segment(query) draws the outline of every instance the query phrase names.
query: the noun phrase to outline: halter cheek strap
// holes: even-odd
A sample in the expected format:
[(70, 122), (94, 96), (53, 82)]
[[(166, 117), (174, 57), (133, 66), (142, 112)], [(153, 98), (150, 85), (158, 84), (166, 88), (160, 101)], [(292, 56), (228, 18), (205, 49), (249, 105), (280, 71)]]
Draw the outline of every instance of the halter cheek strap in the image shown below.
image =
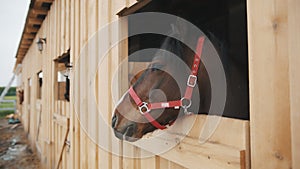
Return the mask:
[(142, 101), (135, 91), (134, 92), (133, 86), (130, 87), (128, 91), (131, 97), (134, 101), (135, 103), (138, 107), (141, 114), (155, 127), (162, 130), (167, 128), (168, 127), (162, 125), (159, 123), (151, 116), (150, 111), (154, 109), (158, 109), (169, 108), (179, 109), (181, 106), (184, 110), (184, 114), (192, 114), (187, 110), (191, 105), (191, 99), (193, 91), (194, 88), (197, 83), (197, 78), (198, 70), (200, 65), (201, 57), (204, 42), (204, 38), (203, 36), (198, 39), (198, 41), (196, 51), (196, 52), (190, 74), (187, 81), (187, 85), (184, 97), (182, 99), (178, 100), (165, 102), (151, 103), (147, 103)]
[[(155, 127), (162, 130), (165, 129), (166, 129), (166, 127), (157, 122), (150, 114), (151, 107), (150, 109), (149, 106), (147, 103), (141, 101), (141, 100), (138, 96), (134, 90), (132, 86), (131, 86), (128, 92), (129, 92), (130, 95), (138, 107), (141, 114), (145, 116), (143, 117), (146, 117), (149, 122)], [(153, 106), (152, 109), (154, 109)]]

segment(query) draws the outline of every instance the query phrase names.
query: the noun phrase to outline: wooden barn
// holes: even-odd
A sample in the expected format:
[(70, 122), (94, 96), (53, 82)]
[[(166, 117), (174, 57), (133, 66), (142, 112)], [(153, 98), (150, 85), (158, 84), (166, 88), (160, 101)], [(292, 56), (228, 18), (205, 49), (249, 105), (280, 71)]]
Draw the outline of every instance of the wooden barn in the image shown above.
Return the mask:
[[(300, 59), (299, 55), (300, 41), (300, 0), (227, 0), (223, 1), (211, 0), (72, 0), (31, 0), (30, 6), (16, 56), (15, 69), (21, 64), (22, 68), (18, 75), (18, 90), (24, 91), (24, 101), (20, 103), (21, 95), (16, 109), (22, 118), (22, 122), (32, 145), (39, 154), (43, 168), (83, 168), (98, 168), (105, 169), (118, 168), (181, 169), (185, 168), (214, 169), (244, 168), (300, 169), (300, 135), (296, 132), (300, 127)], [(241, 69), (247, 83), (244, 98), (249, 115), (247, 119), (222, 117), (218, 126), (206, 142), (200, 144), (198, 138), (205, 121), (209, 117), (205, 115), (190, 115), (196, 120), (187, 135), (181, 140), (176, 140), (178, 133), (169, 140), (177, 145), (162, 153), (143, 158), (143, 154), (152, 153), (150, 149), (145, 149), (127, 141), (117, 141), (111, 130), (111, 117), (115, 106), (111, 90), (112, 86), (117, 87), (118, 98), (130, 87), (126, 78), (130, 71), (147, 64), (147, 59), (128, 59), (129, 55), (140, 49), (151, 47), (150, 42), (155, 42), (161, 37), (147, 36), (137, 36), (123, 39), (109, 51), (98, 66), (99, 58), (89, 54), (89, 51), (83, 56), (87, 44), (99, 29), (120, 18), (136, 13), (160, 12), (178, 15), (193, 20), (196, 25), (210, 32), (227, 43), (228, 53), (242, 60)], [(131, 22), (125, 19), (118, 26), (118, 33), (112, 34), (112, 29), (106, 30), (109, 43), (132, 29)], [(94, 80), (94, 95), (86, 92), (91, 86), (88, 74), (97, 68)], [(97, 120), (101, 116), (110, 124), (105, 127)], [(96, 105), (101, 105), (103, 115), (95, 113), (98, 108)], [(108, 145), (106, 150), (98, 144), (102, 142)], [(115, 74), (120, 64), (124, 65), (119, 73)], [(131, 158), (127, 154), (131, 154), (136, 158)], [(113, 148), (118, 154), (112, 153)], [(175, 125), (185, 125), (183, 122)]]

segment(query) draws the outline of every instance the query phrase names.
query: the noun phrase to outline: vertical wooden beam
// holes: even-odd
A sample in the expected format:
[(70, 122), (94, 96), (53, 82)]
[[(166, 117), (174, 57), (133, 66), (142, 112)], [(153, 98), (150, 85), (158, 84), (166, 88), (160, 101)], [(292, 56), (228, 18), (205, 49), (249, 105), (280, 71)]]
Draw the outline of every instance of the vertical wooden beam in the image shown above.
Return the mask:
[(59, 9), (61, 9), (61, 1), (55, 1), (55, 10), (56, 8), (55, 13), (56, 17), (55, 21), (56, 25), (54, 25), (56, 28), (56, 33), (53, 35), (56, 36), (55, 42), (56, 46), (55, 51), (55, 55), (51, 56), (55, 58), (56, 58), (60, 55), (61, 51), (60, 53), (61, 42), (60, 37), (61, 39), (61, 12), (63, 12)]
[(55, 55), (56, 45), (56, 35), (55, 37), (56, 29), (56, 7), (56, 3), (55, 1), (52, 5), (52, 9), (50, 13), (51, 16), (49, 20), (49, 35), (48, 33), (49, 40), (47, 41), (51, 42), (47, 44), (47, 46), (49, 50), (48, 52), (49, 54), (45, 60), (45, 64), (44, 65), (46, 66), (45, 71), (46, 71), (45, 78), (45, 82), (49, 82), (47, 83), (43, 83), (48, 86), (44, 88), (48, 89), (47, 90), (47, 97), (44, 103), (48, 106), (45, 112), (49, 112), (47, 117), (48, 121), (47, 127), (48, 131), (48, 135), (47, 137), (50, 144), (47, 146), (48, 150), (47, 158), (48, 168), (53, 168), (53, 164), (54, 158), (53, 159), (54, 148), (52, 140), (53, 132), (53, 127), (52, 118), (54, 103), (55, 96), (53, 87), (51, 87), (55, 84), (53, 83), (55, 66), (52, 62), (53, 55)]
[[(74, 146), (76, 146), (75, 141), (75, 124), (76, 116), (73, 103), (74, 104), (75, 103), (73, 97), (74, 99), (74, 90), (73, 86), (74, 80), (74, 74), (72, 77), (70, 88), (70, 104), (71, 102), (70, 111), (70, 145), (71, 143), (70, 151), (70, 155), (69, 168), (73, 168), (75, 169), (76, 164), (75, 163), (75, 149), (78, 149)], [(75, 45), (75, 4), (73, 0), (69, 0), (69, 8), (70, 12), (69, 16), (70, 22), (69, 29), (70, 33), (68, 33), (69, 37), (70, 53), (70, 61), (74, 66), (74, 61), (75, 49), (74, 51)], [(74, 73), (74, 69), (73, 67), (73, 71)]]
[(37, 118), (36, 105), (37, 93), (36, 93), (38, 86), (37, 81), (38, 83), (37, 77), (37, 73), (36, 75), (33, 71), (32, 73), (31, 84), (31, 102), (31, 112), (30, 110), (31, 116), (31, 128), (30, 133), (31, 143), (32, 147), (35, 147), (35, 141), (37, 122), (36, 124)]
[(169, 167), (169, 161), (161, 157), (157, 156), (156, 157), (156, 169), (168, 169)]
[[(109, 99), (101, 99), (103, 95), (108, 97), (108, 93), (109, 89), (108, 90), (109, 83), (108, 85), (109, 79), (108, 81), (109, 69), (109, 64), (108, 57), (106, 57), (102, 60), (101, 65), (102, 66), (98, 68), (98, 94), (98, 105), (101, 105), (101, 109), (100, 112), (104, 114), (102, 114), (103, 118), (108, 116), (109, 108), (110, 104), (109, 103)], [(109, 15), (110, 13), (110, 9), (109, 5), (110, 1), (106, 0), (101, 0), (103, 1), (99, 1), (98, 6), (99, 14), (98, 12), (99, 23), (98, 21), (98, 26), (100, 29), (104, 26), (109, 23), (110, 19)], [(98, 157), (100, 160), (98, 167), (99, 168), (111, 168), (111, 157), (107, 151), (99, 147), (98, 152)], [(111, 138), (104, 138), (105, 133), (107, 133), (109, 129), (108, 126), (103, 128), (99, 129), (99, 142), (100, 142), (104, 145), (108, 146), (108, 143), (105, 143)]]
[(300, 27), (300, 10), (299, 12), (300, 5), (300, 1), (296, 0), (288, 0), (288, 21), (289, 27), (288, 31), (289, 33), (288, 35), (289, 39), (288, 43), (289, 49), (289, 65), (290, 77), (289, 75), (290, 81), (290, 94), (291, 126), (292, 160), (293, 169), (297, 169), (300, 168), (300, 135), (298, 130), (300, 129), (300, 78), (299, 74), (300, 70), (300, 60), (299, 56), (300, 40), (300, 35), (299, 31)]
[(23, 104), (25, 109), (23, 118), (24, 118), (24, 123), (23, 121), (25, 132), (28, 133), (29, 133), (29, 126), (30, 110), (29, 112), (30, 106), (30, 89), (28, 81), (28, 79), (25, 79), (24, 82), (25, 86), (23, 87), (25, 88), (24, 95), (24, 102)]
[(288, 7), (285, 0), (247, 0), (248, 34), (249, 53), (250, 109), (251, 153), (251, 168), (260, 169), (270, 168), (274, 169), (291, 168), (290, 120), (289, 91), (289, 79), (288, 46), (288, 28), (287, 19)]
[[(81, 12), (80, 7), (80, 2), (78, 1), (72, 1), (74, 7), (73, 11), (72, 20), (75, 22), (72, 24), (74, 27), (72, 32), (73, 38), (72, 40), (71, 38), (71, 43), (73, 43), (73, 48), (71, 48), (71, 51), (73, 51), (73, 55), (71, 55), (72, 60), (73, 58), (74, 70), (75, 70), (78, 65), (78, 60), (80, 52), (80, 16)], [(74, 105), (74, 109), (73, 113), (74, 115), (73, 119), (74, 123), (74, 142), (73, 144), (75, 148), (74, 149), (74, 169), (79, 169), (81, 165), (81, 159), (80, 161), (81, 153), (80, 154), (81, 147), (81, 143), (80, 134), (81, 130), (80, 129), (80, 125), (77, 114), (75, 113), (78, 113), (79, 107), (81, 105)], [(74, 88), (72, 87), (79, 85), (77, 84), (73, 84), (71, 88), (72, 94), (79, 93), (80, 88)], [(79, 78), (79, 71), (74, 71), (74, 77), (73, 82), (77, 82), (74, 80), (75, 78)], [(76, 95), (72, 98), (78, 97), (80, 97)]]
[(50, 22), (51, 24), (51, 34), (50, 38), (51, 38), (50, 42), (51, 44), (49, 50), (50, 48), (50, 55), (47, 59), (47, 64), (49, 64), (49, 78), (50, 86), (52, 86), (48, 88), (49, 92), (50, 99), (49, 103), (47, 103), (49, 107), (49, 126), (50, 130), (49, 135), (51, 143), (50, 146), (50, 152), (49, 163), (51, 168), (55, 168), (55, 159), (57, 155), (56, 152), (58, 151), (58, 147), (57, 145), (59, 144), (58, 139), (57, 140), (58, 136), (59, 127), (53, 123), (53, 115), (54, 113), (57, 109), (57, 103), (56, 105), (58, 87), (57, 78), (57, 64), (54, 63), (52, 59), (57, 57), (58, 55), (60, 41), (59, 35), (58, 37), (60, 30), (59, 28), (60, 24), (60, 20), (59, 16), (60, 12), (60, 5), (59, 1), (55, 1), (52, 5), (53, 12), (52, 14), (52, 18)]
[[(96, 143), (95, 144), (97, 129), (96, 124), (98, 123), (97, 120), (97, 108), (94, 104), (95, 100), (94, 93), (93, 93), (88, 90), (88, 107), (87, 107), (89, 114), (88, 112), (87, 122), (88, 120), (87, 127), (87, 131), (90, 137), (87, 142), (88, 146), (88, 150), (89, 156), (88, 160), (89, 168), (98, 168), (98, 162), (96, 158), (97, 154), (97, 149), (98, 147)], [(97, 47), (92, 44), (89, 43), (94, 42), (94, 37), (92, 37), (96, 31), (97, 23), (97, 11), (96, 13), (97, 8), (97, 4), (96, 0), (91, 0), (87, 1), (87, 8), (86, 6), (87, 12), (87, 24), (88, 22), (87, 29), (87, 38), (92, 41), (87, 41), (88, 45), (88, 53), (87, 57), (88, 71), (85, 73), (92, 74), (93, 72), (96, 68), (97, 64), (96, 60), (98, 55), (96, 55), (96, 53)], [(92, 76), (88, 75), (90, 77), (88, 81), (90, 81), (90, 78), (94, 78)], [(88, 88), (90, 88), (91, 83), (90, 85), (88, 82)]]
[(60, 32), (60, 39), (59, 37), (60, 44), (60, 48), (59, 55), (61, 55), (66, 52), (67, 49), (65, 48), (66, 34), (66, 23), (67, 25), (66, 16), (66, 0), (60, 0), (60, 12), (59, 16), (60, 20), (59, 28)]
[(65, 8), (66, 14), (65, 19), (66, 19), (65, 36), (65, 49), (64, 53), (65, 52), (69, 49), (70, 49), (70, 45), (71, 29), (71, 0), (66, 0)]
[[(75, 77), (80, 79), (78, 86), (84, 86), (84, 88), (82, 88), (78, 89), (81, 97), (86, 99), (79, 100), (82, 104), (79, 105), (80, 122), (81, 123), (80, 128), (81, 132), (80, 133), (80, 143), (81, 141), (80, 151), (81, 155), (80, 160), (80, 168), (89, 168), (88, 159), (88, 158), (92, 158), (88, 151), (88, 136), (86, 132), (87, 132), (85, 127), (87, 126), (88, 114), (84, 114), (84, 112), (87, 112), (87, 106), (88, 108), (87, 101), (87, 90), (86, 88), (88, 84), (88, 81), (86, 75), (88, 75), (88, 62), (89, 58), (87, 56), (79, 58), (80, 55), (78, 56), (80, 67), (80, 71), (79, 76)], [(84, 44), (86, 43), (88, 37), (87, 36), (88, 30), (87, 5), (88, 1), (82, 0), (80, 2), (80, 26), (79, 36), (80, 44), (80, 51), (86, 53), (88, 49), (84, 48)]]

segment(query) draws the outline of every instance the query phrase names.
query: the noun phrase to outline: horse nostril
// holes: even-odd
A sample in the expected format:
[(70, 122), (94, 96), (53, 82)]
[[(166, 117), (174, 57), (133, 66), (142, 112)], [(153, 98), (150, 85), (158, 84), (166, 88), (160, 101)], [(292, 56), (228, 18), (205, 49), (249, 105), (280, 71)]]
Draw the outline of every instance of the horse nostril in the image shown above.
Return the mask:
[(128, 136), (129, 137), (133, 135), (136, 130), (137, 127), (135, 123), (131, 124), (125, 129), (124, 135), (123, 133), (124, 136)]
[(112, 128), (116, 128), (118, 120), (118, 118), (115, 114), (112, 119)]

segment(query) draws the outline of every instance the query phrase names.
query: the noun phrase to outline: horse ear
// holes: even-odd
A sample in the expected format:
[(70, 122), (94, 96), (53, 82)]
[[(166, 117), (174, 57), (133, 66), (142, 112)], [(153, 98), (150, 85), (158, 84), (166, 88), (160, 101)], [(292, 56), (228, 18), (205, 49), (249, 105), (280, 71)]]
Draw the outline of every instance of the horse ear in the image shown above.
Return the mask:
[(177, 18), (175, 26), (178, 33), (181, 39), (185, 38), (187, 34), (188, 30), (187, 32), (188, 27), (187, 29), (187, 23), (182, 19), (178, 17)]
[(180, 34), (179, 29), (178, 30), (177, 25), (173, 24), (171, 24), (171, 28), (172, 32), (171, 30), (172, 34)]

